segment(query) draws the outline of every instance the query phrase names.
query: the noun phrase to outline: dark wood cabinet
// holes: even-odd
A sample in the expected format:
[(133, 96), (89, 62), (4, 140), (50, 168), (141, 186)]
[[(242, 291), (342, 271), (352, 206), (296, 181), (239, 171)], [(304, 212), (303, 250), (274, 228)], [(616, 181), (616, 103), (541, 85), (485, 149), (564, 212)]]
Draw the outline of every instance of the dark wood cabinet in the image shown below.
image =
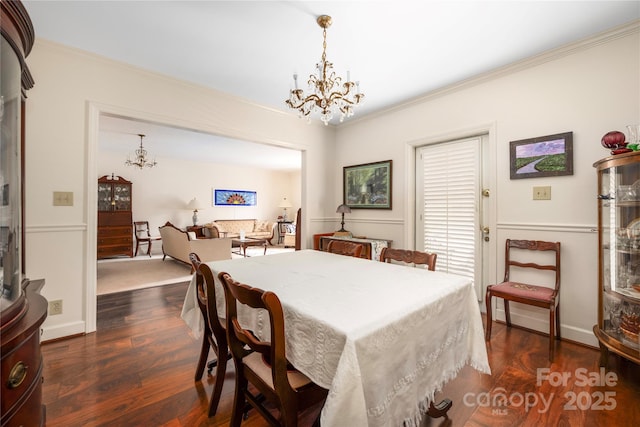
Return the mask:
[(43, 364), (40, 346), (40, 326), (47, 317), (47, 300), (39, 294), (39, 289), (44, 285), (44, 280), (34, 281), (25, 280), (23, 292), (25, 296), (25, 311), (15, 318), (13, 323), (2, 326), (0, 374), (2, 426), (41, 426), (45, 424), (45, 408), (42, 404), (42, 374)]
[(44, 426), (46, 415), (42, 397), (42, 354), (40, 348), (40, 328), (47, 315), (47, 300), (38, 293), (45, 281), (30, 281), (25, 277), (24, 232), (24, 200), (25, 104), (26, 92), (34, 83), (25, 61), (33, 45), (34, 33), (32, 23), (21, 1), (1, 0), (0, 5), (0, 129), (0, 237), (0, 427), (23, 426)]
[(133, 257), (133, 234), (132, 211), (132, 183), (124, 178), (106, 175), (98, 179), (98, 221), (97, 244), (97, 259), (110, 257), (123, 256)]

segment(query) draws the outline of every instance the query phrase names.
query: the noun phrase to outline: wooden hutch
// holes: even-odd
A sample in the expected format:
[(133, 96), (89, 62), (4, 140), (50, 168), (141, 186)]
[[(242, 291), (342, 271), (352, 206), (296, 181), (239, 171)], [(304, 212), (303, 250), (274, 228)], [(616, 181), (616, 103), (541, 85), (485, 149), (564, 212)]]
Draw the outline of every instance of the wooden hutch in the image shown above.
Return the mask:
[(118, 256), (124, 256), (133, 257), (133, 234), (132, 211), (132, 183), (124, 178), (106, 175), (98, 179), (98, 219), (97, 242), (97, 259)]

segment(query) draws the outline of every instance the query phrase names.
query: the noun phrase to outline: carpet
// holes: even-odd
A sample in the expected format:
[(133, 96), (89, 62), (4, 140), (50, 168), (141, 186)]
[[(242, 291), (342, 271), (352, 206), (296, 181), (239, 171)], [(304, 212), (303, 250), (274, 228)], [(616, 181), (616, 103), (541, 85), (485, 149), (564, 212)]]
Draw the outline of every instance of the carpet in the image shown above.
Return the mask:
[(125, 291), (188, 281), (191, 279), (190, 266), (168, 258), (164, 262), (160, 256), (150, 258), (146, 257), (106, 260), (100, 260), (97, 264), (97, 295), (101, 295)]
[[(132, 258), (120, 258), (100, 260), (97, 263), (97, 295), (102, 295), (138, 289), (190, 281), (191, 277), (190, 266), (174, 260), (168, 257), (163, 262), (162, 255), (156, 255), (152, 257), (140, 256)], [(285, 248), (281, 246), (268, 246), (266, 255), (294, 251), (294, 248)], [(259, 247), (248, 247), (247, 252), (247, 257), (262, 256), (265, 248)], [(244, 258), (240, 254), (232, 253), (232, 259)], [(239, 248), (233, 248), (234, 253)]]

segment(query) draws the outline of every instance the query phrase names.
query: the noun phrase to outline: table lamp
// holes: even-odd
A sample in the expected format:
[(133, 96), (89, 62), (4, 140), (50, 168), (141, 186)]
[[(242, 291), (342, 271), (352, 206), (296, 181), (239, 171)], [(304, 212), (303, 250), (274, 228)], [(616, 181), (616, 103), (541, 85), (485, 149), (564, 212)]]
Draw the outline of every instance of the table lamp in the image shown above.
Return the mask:
[(195, 198), (194, 198), (188, 203), (187, 208), (194, 211), (192, 218), (193, 224), (195, 227), (197, 224), (198, 216), (197, 218), (197, 213), (199, 209), (203, 209), (205, 207)]
[(289, 202), (287, 198), (285, 196), (278, 206), (279, 207), (284, 209), (283, 216), (283, 221), (287, 221), (287, 208), (290, 208), (294, 206)]
[(347, 213), (351, 213), (351, 211), (350, 207), (345, 204), (342, 204), (337, 207), (336, 213), (341, 213), (341, 229), (337, 231), (337, 232), (333, 234), (336, 235), (336, 233), (345, 234), (349, 234), (351, 233), (344, 229), (344, 214)]

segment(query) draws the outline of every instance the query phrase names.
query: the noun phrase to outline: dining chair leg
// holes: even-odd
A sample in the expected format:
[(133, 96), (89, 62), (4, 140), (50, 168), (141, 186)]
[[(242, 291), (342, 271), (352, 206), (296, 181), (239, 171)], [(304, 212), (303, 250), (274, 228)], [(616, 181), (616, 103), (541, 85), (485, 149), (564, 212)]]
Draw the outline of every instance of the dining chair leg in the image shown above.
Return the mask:
[(555, 308), (555, 313), (554, 318), (555, 316), (556, 332), (556, 339), (559, 340), (561, 339), (560, 322), (560, 307), (559, 302)]
[(485, 341), (490, 341), (492, 326), (492, 297), (488, 288), (485, 296), (486, 310), (486, 322)]
[[(283, 410), (281, 414), (281, 422), (283, 426), (290, 427), (297, 427), (298, 413), (297, 408), (286, 408), (282, 408)], [(292, 409), (288, 411), (287, 409)]]
[(549, 338), (549, 359), (552, 363), (554, 358), (555, 342), (555, 312), (554, 307), (551, 307), (550, 312), (549, 323), (550, 327)]
[(511, 327), (511, 320), (510, 315), (509, 302), (508, 300), (503, 298), (503, 302), (505, 311), (505, 317), (506, 323), (508, 327)]
[(247, 380), (240, 377), (240, 375), (236, 375), (236, 382), (234, 394), (234, 401), (232, 413), (230, 423), (230, 427), (240, 427), (242, 420), (244, 412), (245, 404), (246, 404), (244, 391), (247, 387)]
[[(217, 411), (225, 378), (226, 369), (228, 358), (226, 355), (222, 355), (218, 354), (218, 361), (216, 371), (216, 377), (210, 401), (208, 417), (215, 415)], [(226, 344), (224, 348), (226, 349)]]
[(203, 337), (202, 343), (201, 350), (195, 373), (194, 381), (198, 381), (202, 378), (205, 366), (206, 365), (210, 347), (209, 341), (205, 330), (205, 334)]

